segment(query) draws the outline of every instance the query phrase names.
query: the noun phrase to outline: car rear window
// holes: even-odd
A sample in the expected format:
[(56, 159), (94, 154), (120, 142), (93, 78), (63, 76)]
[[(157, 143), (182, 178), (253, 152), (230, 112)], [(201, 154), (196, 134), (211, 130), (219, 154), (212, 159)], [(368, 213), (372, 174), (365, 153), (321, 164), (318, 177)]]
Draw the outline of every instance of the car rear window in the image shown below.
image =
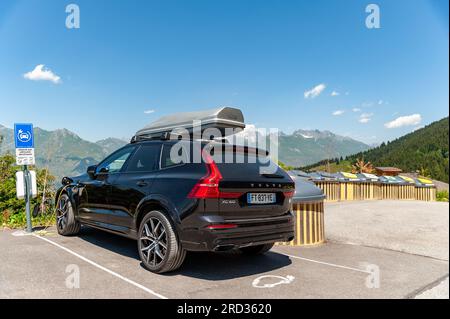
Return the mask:
[(173, 145), (168, 144), (164, 144), (163, 147), (161, 157), (161, 168), (167, 168), (172, 167), (177, 165), (181, 165), (185, 163), (188, 163), (187, 154), (189, 154), (189, 152), (185, 150), (184, 152), (182, 149), (183, 147), (187, 147), (190, 145), (188, 144), (185, 145), (179, 144), (181, 147), (174, 148), (174, 151), (176, 151), (175, 157), (171, 158), (170, 154)]
[(147, 145), (141, 145), (139, 149), (135, 153), (131, 159), (127, 167), (126, 172), (148, 172), (156, 170), (158, 167), (159, 158), (160, 150), (160, 144), (151, 144)]
[(258, 176), (264, 174), (272, 174), (283, 175), (280, 168), (271, 160), (266, 151), (252, 148), (235, 147), (231, 149), (227, 148), (220, 153), (214, 152), (211, 153), (219, 169), (225, 177), (240, 178), (243, 176)]

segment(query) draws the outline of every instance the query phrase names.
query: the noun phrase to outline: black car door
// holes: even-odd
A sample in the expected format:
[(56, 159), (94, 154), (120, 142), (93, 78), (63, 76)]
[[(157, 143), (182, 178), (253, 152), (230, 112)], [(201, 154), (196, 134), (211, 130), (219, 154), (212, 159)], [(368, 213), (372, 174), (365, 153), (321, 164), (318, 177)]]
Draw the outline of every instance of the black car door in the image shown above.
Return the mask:
[(114, 181), (111, 188), (110, 207), (113, 212), (110, 222), (113, 223), (115, 228), (123, 232), (128, 233), (134, 229), (133, 217), (139, 203), (145, 196), (149, 195), (152, 185), (159, 171), (159, 163), (161, 143), (153, 141), (141, 145), (134, 153), (124, 168)]
[(113, 153), (99, 164), (96, 169), (95, 176), (79, 183), (81, 189), (79, 201), (78, 211), (80, 219), (84, 222), (90, 223), (100, 227), (111, 228), (114, 211), (113, 213), (110, 206), (111, 186), (130, 157), (136, 147), (134, 146), (127, 146)]

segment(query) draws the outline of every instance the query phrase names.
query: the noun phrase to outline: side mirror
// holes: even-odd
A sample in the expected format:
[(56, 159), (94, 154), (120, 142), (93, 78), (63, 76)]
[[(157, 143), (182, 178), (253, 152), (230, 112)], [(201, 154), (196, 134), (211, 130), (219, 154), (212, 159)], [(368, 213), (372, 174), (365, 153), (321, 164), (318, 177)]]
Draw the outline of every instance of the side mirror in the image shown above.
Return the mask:
[(89, 166), (87, 169), (87, 174), (88, 174), (90, 178), (94, 178), (96, 174), (96, 170), (97, 166), (95, 165), (91, 165), (93, 166)]
[(69, 177), (63, 177), (61, 182), (63, 186), (64, 185), (68, 185), (72, 183), (73, 183), (73, 179), (72, 179)]
[(102, 167), (99, 172), (102, 173), (108, 173), (109, 172), (109, 168), (107, 167)]

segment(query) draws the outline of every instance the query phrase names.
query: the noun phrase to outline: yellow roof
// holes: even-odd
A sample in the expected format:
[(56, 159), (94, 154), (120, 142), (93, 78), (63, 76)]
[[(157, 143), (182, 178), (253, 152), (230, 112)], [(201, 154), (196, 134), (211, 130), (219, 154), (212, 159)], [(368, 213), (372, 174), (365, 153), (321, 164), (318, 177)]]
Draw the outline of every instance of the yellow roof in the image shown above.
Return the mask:
[(425, 178), (418, 178), (419, 181), (423, 184), (432, 184), (434, 183), (430, 180)]
[(398, 176), (407, 182), (412, 183), (414, 183), (414, 179), (411, 178), (407, 176), (400, 175)]
[(357, 175), (351, 173), (345, 172), (341, 172), (341, 173), (345, 178), (354, 179), (358, 179)]

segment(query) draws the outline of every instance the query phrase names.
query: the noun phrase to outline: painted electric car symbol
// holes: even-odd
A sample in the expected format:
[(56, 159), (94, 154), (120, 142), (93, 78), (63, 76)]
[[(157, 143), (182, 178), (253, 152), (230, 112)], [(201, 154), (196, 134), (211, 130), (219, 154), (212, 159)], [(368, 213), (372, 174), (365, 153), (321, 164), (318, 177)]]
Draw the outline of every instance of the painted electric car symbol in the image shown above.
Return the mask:
[[(293, 276), (289, 275), (285, 277), (273, 275), (265, 275), (257, 278), (252, 282), (252, 286), (256, 288), (272, 288), (278, 285), (283, 284), (288, 284), (292, 282), (296, 278)], [(279, 280), (271, 283), (269, 283), (261, 284), (262, 279), (275, 279)]]
[(25, 132), (21, 129), (19, 129), (18, 132), (17, 137), (19, 141), (25, 143), (31, 140), (31, 133), (27, 131), (28, 132)]

